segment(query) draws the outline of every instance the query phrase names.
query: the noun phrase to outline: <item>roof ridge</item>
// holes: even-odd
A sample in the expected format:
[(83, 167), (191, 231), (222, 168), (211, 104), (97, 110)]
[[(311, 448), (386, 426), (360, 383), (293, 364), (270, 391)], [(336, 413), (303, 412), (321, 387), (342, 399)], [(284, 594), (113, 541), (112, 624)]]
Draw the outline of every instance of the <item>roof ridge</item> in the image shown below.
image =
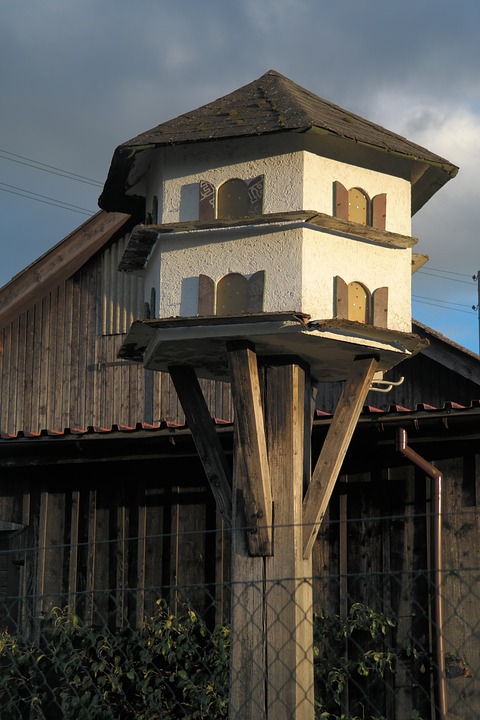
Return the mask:
[(218, 98), (166, 121), (124, 142), (116, 148), (105, 185), (98, 204), (107, 211), (118, 210), (131, 213), (138, 210), (135, 199), (126, 189), (130, 184), (129, 176), (135, 161), (136, 153), (161, 147), (224, 140), (237, 140), (241, 138), (305, 132), (315, 129), (348, 142), (357, 143), (374, 151), (392, 153), (411, 162), (422, 162), (428, 165), (432, 174), (420, 181), (419, 195), (412, 207), (415, 213), (433, 193), (459, 171), (454, 164), (399, 134), (389, 130), (316, 94), (275, 70), (269, 70), (258, 78)]
[[(305, 108), (305, 96), (312, 102), (321, 104), (335, 113), (343, 114), (346, 124), (352, 124), (352, 120), (364, 126), (378, 131), (408, 144), (411, 148), (427, 152), (431, 160), (435, 158), (439, 161), (450, 164), (447, 160), (409, 140), (404, 136), (387, 129), (381, 125), (365, 118), (358, 114), (345, 109), (340, 105), (322, 97), (275, 70), (270, 69), (258, 78), (228, 93), (168, 120), (164, 121), (120, 144), (119, 148), (129, 148), (143, 144), (143, 138), (157, 131), (161, 133), (161, 129), (182, 119), (191, 120), (220, 103), (228, 104), (235, 97), (251, 90), (261, 89), (261, 83), (271, 78), (273, 82), (281, 82), (284, 90), (291, 96), (296, 105), (300, 104), (306, 125), (310, 127), (318, 126), (312, 116), (315, 111)], [(347, 137), (354, 138), (355, 132), (347, 133)], [(338, 130), (331, 128), (331, 132), (338, 135)], [(271, 87), (266, 92), (271, 92)], [(283, 129), (281, 123), (279, 129)], [(290, 125), (287, 129), (293, 129)]]

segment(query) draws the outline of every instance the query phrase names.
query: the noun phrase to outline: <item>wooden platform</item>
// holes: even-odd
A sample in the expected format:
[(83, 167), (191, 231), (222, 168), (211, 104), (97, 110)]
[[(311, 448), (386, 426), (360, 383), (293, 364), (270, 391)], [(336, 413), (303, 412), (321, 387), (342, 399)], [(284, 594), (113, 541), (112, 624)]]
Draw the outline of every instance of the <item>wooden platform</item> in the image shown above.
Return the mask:
[(119, 358), (140, 362), (148, 369), (168, 372), (170, 366), (188, 365), (194, 368), (198, 377), (226, 381), (230, 379), (226, 346), (235, 341), (250, 341), (260, 362), (268, 362), (269, 357), (295, 358), (309, 367), (312, 377), (319, 382), (341, 381), (347, 379), (354, 359), (365, 355), (378, 357), (378, 372), (385, 372), (426, 347), (429, 343), (416, 335), (376, 327), (341, 319), (313, 320), (307, 315), (294, 311), (287, 313), (267, 313), (229, 317), (183, 317), (147, 320), (134, 322), (119, 352)]

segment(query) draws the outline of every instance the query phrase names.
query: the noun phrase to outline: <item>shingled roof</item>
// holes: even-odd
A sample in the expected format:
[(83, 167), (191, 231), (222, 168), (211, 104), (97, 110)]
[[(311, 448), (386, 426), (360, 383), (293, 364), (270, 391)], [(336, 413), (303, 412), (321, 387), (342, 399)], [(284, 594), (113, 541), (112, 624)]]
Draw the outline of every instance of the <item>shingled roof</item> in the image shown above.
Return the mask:
[[(107, 180), (99, 200), (99, 206), (108, 211), (135, 212), (135, 201), (126, 194), (129, 173), (139, 152), (164, 146), (247, 137), (278, 133), (303, 133), (314, 130), (404, 158), (427, 166), (429, 192), (422, 191), (417, 200), (412, 203), (413, 211), (417, 210), (446, 182), (457, 173), (458, 168), (450, 162), (405, 138), (317, 96), (274, 70), (270, 70), (256, 80), (216, 100), (155, 127), (118, 146), (115, 150)], [(425, 172), (417, 172), (419, 179), (412, 179), (412, 185), (418, 182), (425, 186)]]

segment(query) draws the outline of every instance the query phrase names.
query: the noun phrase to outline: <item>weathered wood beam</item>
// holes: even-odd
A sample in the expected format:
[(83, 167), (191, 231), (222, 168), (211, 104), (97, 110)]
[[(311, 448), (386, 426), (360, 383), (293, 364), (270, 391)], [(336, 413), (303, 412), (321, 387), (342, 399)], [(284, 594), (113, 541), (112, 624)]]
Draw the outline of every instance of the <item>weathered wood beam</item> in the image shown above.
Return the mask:
[(240, 446), (242, 441), (236, 433), (234, 434), (233, 519), (230, 593), (231, 601), (229, 712), (229, 720), (266, 720), (266, 686), (265, 679), (267, 662), (266, 653), (265, 599), (264, 595), (265, 581), (265, 557), (251, 555), (245, 525), (243, 494), (241, 487), (237, 487), (237, 482), (241, 485), (244, 472), (244, 461)]
[(232, 473), (214, 426), (213, 421), (196, 375), (194, 369), (188, 366), (172, 366), (168, 369), (181, 404), (197, 450), (219, 510), (226, 525), (230, 527), (232, 523)]
[[(243, 484), (245, 456), (244, 437), (235, 434), (235, 454), (234, 491), (234, 526), (232, 534), (231, 595), (231, 646), (229, 712), (229, 720), (314, 720), (314, 706), (312, 560), (303, 558), (302, 535), (302, 507), (305, 474), (310, 475), (310, 465), (306, 466), (304, 454), (311, 455), (305, 436), (311, 437), (310, 426), (312, 415), (310, 378), (306, 379), (305, 369), (294, 363), (287, 364), (281, 359), (278, 365), (273, 361), (260, 368), (264, 423), (272, 495), (275, 510), (274, 545), (272, 554), (265, 557), (252, 557), (247, 542), (249, 534), (244, 531)], [(253, 352), (249, 359), (256, 360)]]
[(312, 475), (312, 479), (303, 502), (303, 541), (304, 557), (309, 558), (342, 465), (347, 450), (378, 364), (378, 360), (372, 357), (355, 359), (352, 371), (347, 379), (336, 409), (324, 443)]
[(256, 225), (269, 225), (277, 223), (302, 222), (316, 225), (320, 227), (381, 243), (385, 245), (402, 248), (411, 247), (418, 243), (418, 239), (411, 236), (407, 236), (379, 229), (311, 210), (299, 210), (276, 213), (256, 214), (233, 219), (195, 220), (149, 225), (139, 224), (133, 230), (130, 239), (118, 269), (125, 271), (139, 270), (143, 268), (157, 239), (159, 233), (191, 232), (195, 231)]
[(313, 605), (312, 560), (303, 558), (302, 545), (302, 506), (306, 470), (310, 474), (310, 464), (305, 464), (305, 455), (310, 459), (311, 420), (313, 413), (311, 405), (311, 386), (304, 369), (297, 364), (265, 367), (265, 409), (267, 444), (275, 514), (274, 541), (274, 554), (265, 561), (265, 585), (266, 655), (268, 662), (266, 669), (268, 717), (277, 720), (284, 718), (299, 720), (314, 720)]
[(272, 554), (272, 497), (261, 395), (256, 354), (249, 343), (241, 341), (226, 344), (232, 387), (232, 396), (234, 408), (234, 432), (238, 440), (234, 445), (241, 454), (241, 466), (243, 470), (237, 484), (241, 489), (243, 494), (247, 535), (250, 553), (254, 556), (263, 556)]
[(127, 223), (129, 216), (121, 213), (108, 213), (100, 211), (31, 265), (17, 275), (6, 285), (0, 289), (0, 326), (5, 326), (24, 312), (41, 298), (46, 296), (50, 290), (75, 273), (119, 231), (125, 227), (125, 234), (129, 229)]

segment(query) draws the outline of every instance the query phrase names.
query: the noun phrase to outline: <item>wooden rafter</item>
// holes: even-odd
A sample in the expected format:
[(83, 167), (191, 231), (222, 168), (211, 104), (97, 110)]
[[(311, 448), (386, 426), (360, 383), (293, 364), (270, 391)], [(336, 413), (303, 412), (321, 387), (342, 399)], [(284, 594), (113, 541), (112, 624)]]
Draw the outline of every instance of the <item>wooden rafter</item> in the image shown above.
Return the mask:
[(121, 213), (108, 213), (101, 211), (94, 216), (20, 273), (0, 290), (0, 326), (5, 326), (24, 312), (63, 280), (70, 277), (76, 272), (118, 232), (129, 229), (129, 216)]

